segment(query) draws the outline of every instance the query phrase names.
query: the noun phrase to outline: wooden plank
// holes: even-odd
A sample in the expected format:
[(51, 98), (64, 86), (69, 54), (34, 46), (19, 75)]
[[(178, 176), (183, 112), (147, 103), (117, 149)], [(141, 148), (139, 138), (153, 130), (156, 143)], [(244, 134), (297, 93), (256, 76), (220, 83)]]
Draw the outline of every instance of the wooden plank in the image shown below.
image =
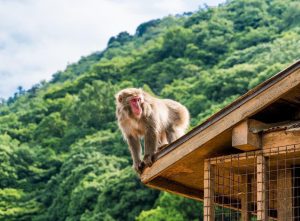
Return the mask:
[(262, 155), (261, 156), (257, 156), (257, 220), (260, 221), (267, 221), (268, 219), (268, 189), (267, 182), (268, 184), (267, 169), (267, 162), (266, 158)]
[(158, 159), (150, 168), (146, 168), (141, 177), (142, 182), (147, 183), (147, 182), (160, 174), (179, 160), (185, 157), (226, 130), (232, 127), (238, 123), (242, 120), (251, 116), (275, 101), (281, 97), (284, 94), (295, 87), (300, 85), (300, 70), (299, 68), (282, 79), (273, 84), (273, 85), (262, 91), (255, 96), (248, 100), (239, 107), (233, 110), (229, 113), (217, 121), (211, 124), (198, 133), (182, 143), (170, 152)]
[(204, 221), (214, 221), (215, 219), (214, 197), (214, 166), (210, 164), (209, 160), (206, 160), (204, 163), (204, 203), (203, 207), (204, 213)]
[(252, 195), (251, 186), (251, 177), (249, 174), (246, 174), (242, 175), (242, 177), (243, 193), (241, 196), (241, 220), (244, 221), (250, 221), (251, 219), (251, 204), (250, 206), (251, 200), (251, 193)]
[(286, 221), (293, 220), (293, 205), (292, 184), (292, 171), (291, 169), (283, 168), (279, 168), (277, 175), (277, 202), (278, 220), (281, 221)]
[(208, 162), (210, 161), (205, 161), (204, 164), (204, 203), (203, 207), (204, 221), (214, 221), (215, 216), (214, 211), (214, 181), (213, 179), (214, 177), (212, 165)]
[[(238, 149), (245, 151), (251, 151), (261, 149), (261, 140), (259, 134), (251, 132), (253, 130), (258, 130), (257, 127), (261, 128), (261, 127), (258, 121), (252, 120), (248, 120), (248, 119), (243, 121), (234, 127), (232, 131), (232, 146)], [(266, 125), (262, 123), (261, 123), (261, 125)]]
[(167, 179), (163, 177), (156, 177), (155, 179), (148, 183), (146, 185), (152, 188), (158, 189), (162, 191), (164, 191), (192, 199), (199, 201), (203, 201), (203, 197), (204, 195), (203, 190), (200, 190), (185, 186), (179, 183), (169, 179)]
[(267, 149), (275, 147), (291, 145), (300, 143), (300, 131), (273, 131), (275, 132), (266, 133), (262, 135), (262, 143), (263, 149)]

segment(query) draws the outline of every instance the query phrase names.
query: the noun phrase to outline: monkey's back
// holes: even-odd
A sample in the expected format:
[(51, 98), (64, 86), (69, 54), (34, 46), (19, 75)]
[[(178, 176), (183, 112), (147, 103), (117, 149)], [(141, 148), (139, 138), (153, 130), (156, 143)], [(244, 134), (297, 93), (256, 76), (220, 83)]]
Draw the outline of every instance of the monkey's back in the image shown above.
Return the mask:
[(183, 105), (176, 101), (169, 99), (162, 99), (168, 109), (169, 115), (169, 120), (170, 118), (172, 124), (178, 127), (180, 127), (184, 130), (186, 130), (189, 125), (190, 115), (188, 109)]

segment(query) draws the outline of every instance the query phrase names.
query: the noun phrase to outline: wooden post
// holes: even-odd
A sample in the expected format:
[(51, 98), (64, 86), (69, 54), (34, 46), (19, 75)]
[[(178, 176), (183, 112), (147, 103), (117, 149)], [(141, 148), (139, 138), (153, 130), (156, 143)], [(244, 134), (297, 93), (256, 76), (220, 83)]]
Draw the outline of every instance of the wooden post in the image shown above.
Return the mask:
[(249, 151), (261, 149), (261, 137), (256, 133), (251, 132), (259, 130), (258, 131), (266, 125), (266, 124), (260, 122), (255, 120), (250, 120), (248, 119), (241, 122), (232, 129), (232, 146), (238, 149), (245, 151)]
[(267, 182), (268, 184), (267, 167), (267, 160), (263, 155), (259, 155), (258, 157), (257, 155), (257, 221), (267, 221), (268, 219), (268, 187)]
[(251, 208), (251, 204), (250, 206), (251, 200), (251, 176), (248, 174), (244, 174), (246, 175), (242, 175), (243, 195), (242, 193), (241, 200), (241, 220), (244, 221), (250, 221), (251, 217), (251, 211), (250, 213)]
[(292, 206), (293, 202), (292, 191), (292, 173), (291, 169), (281, 168), (283, 169), (279, 169), (277, 179), (277, 199), (278, 219), (280, 221), (285, 221), (293, 220), (293, 210)]
[(204, 221), (213, 221), (215, 220), (214, 201), (214, 165), (210, 164), (210, 162), (209, 160), (205, 160), (204, 165)]

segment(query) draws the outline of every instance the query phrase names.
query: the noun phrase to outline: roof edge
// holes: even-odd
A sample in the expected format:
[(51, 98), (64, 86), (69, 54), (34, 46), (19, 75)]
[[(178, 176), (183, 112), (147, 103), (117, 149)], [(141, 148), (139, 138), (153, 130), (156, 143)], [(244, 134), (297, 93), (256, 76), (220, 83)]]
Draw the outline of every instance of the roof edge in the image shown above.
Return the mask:
[(157, 160), (164, 156), (179, 146), (211, 125), (215, 123), (225, 116), (245, 103), (249, 100), (256, 96), (287, 76), (296, 70), (300, 68), (300, 60), (297, 61), (278, 73), (265, 81), (261, 83), (243, 95), (238, 98), (234, 101), (207, 119), (202, 123), (194, 128), (183, 136), (177, 140), (170, 144), (160, 151), (155, 154), (155, 160)]

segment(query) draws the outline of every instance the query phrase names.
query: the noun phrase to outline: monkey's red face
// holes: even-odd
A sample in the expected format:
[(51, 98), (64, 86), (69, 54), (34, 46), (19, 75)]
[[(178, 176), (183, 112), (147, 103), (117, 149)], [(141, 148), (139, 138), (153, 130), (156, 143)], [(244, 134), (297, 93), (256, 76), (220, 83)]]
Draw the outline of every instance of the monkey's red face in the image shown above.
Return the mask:
[(135, 96), (133, 97), (129, 100), (130, 106), (132, 111), (135, 116), (135, 117), (140, 118), (142, 114), (142, 108), (141, 106), (143, 102), (143, 98), (139, 96)]

